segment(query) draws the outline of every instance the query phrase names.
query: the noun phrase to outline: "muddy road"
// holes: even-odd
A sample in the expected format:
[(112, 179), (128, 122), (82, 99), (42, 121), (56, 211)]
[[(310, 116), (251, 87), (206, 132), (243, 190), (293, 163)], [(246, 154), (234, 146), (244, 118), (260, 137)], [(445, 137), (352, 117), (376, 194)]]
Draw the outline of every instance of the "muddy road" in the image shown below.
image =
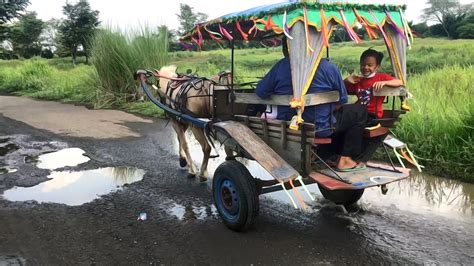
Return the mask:
[[(317, 200), (313, 202), (307, 201), (310, 209), (304, 212), (293, 209), (280, 192), (260, 197), (260, 215), (254, 227), (246, 233), (237, 233), (229, 230), (221, 223), (211, 199), (210, 182), (204, 183), (188, 178), (186, 170), (179, 167), (175, 136), (164, 120), (141, 117), (114, 110), (89, 110), (83, 107), (0, 95), (0, 265), (45, 264), (242, 264), (418, 264), (425, 263), (448, 264), (474, 264), (474, 186), (429, 176), (416, 176), (391, 186), (388, 195), (383, 196), (378, 189), (367, 190), (359, 205), (360, 211), (348, 213), (342, 208), (323, 199), (316, 186), (310, 187)], [(265, 178), (266, 173), (252, 162), (246, 162), (254, 175)], [(212, 161), (208, 170), (212, 172), (222, 160), (222, 156)], [(199, 161), (200, 152), (194, 147), (195, 161)]]

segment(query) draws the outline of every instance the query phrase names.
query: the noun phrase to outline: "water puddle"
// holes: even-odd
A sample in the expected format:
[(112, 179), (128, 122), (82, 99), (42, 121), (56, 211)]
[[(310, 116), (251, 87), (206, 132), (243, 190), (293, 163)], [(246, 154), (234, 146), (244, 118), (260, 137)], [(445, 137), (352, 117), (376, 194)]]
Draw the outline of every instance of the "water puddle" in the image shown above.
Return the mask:
[[(378, 187), (366, 189), (359, 203), (364, 208), (369, 209), (372, 207), (392, 208), (394, 207), (400, 210), (423, 214), (436, 215), (458, 220), (471, 221), (474, 216), (474, 184), (464, 183), (459, 181), (422, 174), (418, 174), (414, 169), (411, 176), (407, 179), (394, 183), (388, 185), (389, 190), (387, 195), (383, 195)], [(253, 161), (239, 159), (247, 168), (252, 175), (261, 179), (268, 180), (273, 180), (270, 174), (257, 163)], [(202, 156), (201, 148), (198, 142), (192, 138), (189, 138), (189, 143), (191, 154), (195, 162), (201, 162)], [(292, 203), (284, 191), (279, 191), (263, 195), (263, 197), (270, 198), (285, 204), (292, 205)], [(209, 160), (209, 165), (208, 170), (211, 175), (220, 164), (225, 161), (225, 154), (222, 148), (218, 148), (220, 157)], [(321, 206), (312, 202), (302, 187), (298, 188), (299, 193), (307, 204), (311, 207), (310, 211), (316, 211)], [(318, 201), (324, 200), (316, 184), (308, 186), (310, 194)], [(297, 201), (292, 191), (291, 193), (296, 203)]]
[(467, 220), (472, 220), (474, 216), (474, 184), (465, 183), (455, 180), (446, 179), (417, 173), (413, 171), (412, 175), (407, 179), (388, 185), (389, 190), (387, 195), (382, 195), (380, 189), (374, 188), (366, 190), (361, 200), (361, 204), (371, 205), (375, 205), (383, 207), (394, 207), (415, 213), (440, 215), (450, 219)]
[(13, 173), (17, 171), (17, 169), (4, 167), (1, 167), (0, 170), (0, 174)]
[(208, 217), (217, 217), (217, 210), (214, 205), (206, 207), (202, 206), (197, 206), (189, 205), (185, 206), (177, 203), (173, 203), (167, 211), (169, 215), (175, 216), (179, 220), (183, 221), (194, 220), (204, 220)]
[(17, 145), (13, 143), (9, 143), (5, 145), (0, 147), (0, 157), (2, 157), (10, 153), (19, 149), (18, 145)]
[(18, 256), (10, 255), (4, 256), (6, 255), (0, 255), (0, 265), (11, 266), (17, 266), (26, 265), (26, 259), (23, 258)]
[(128, 184), (142, 180), (145, 171), (140, 169), (127, 167), (110, 167), (93, 170), (79, 171), (54, 171), (47, 177), (52, 179), (32, 187), (15, 187), (4, 192), (3, 197), (10, 201), (24, 201), (33, 200), (42, 203), (50, 202), (55, 203), (60, 203), (73, 206), (81, 205), (98, 198), (102, 195), (107, 194), (121, 188), (124, 184)]
[[(40, 155), (37, 159), (38, 163), (37, 162), (37, 167), (43, 169), (47, 169), (52, 170), (68, 166), (72, 167), (86, 162), (90, 160), (89, 158), (83, 155), (86, 152), (81, 149), (77, 148), (67, 148), (58, 151), (44, 154)], [(29, 157), (28, 160), (35, 160), (35, 158)], [(25, 157), (25, 162), (27, 159)]]
[(34, 156), (32, 155), (26, 155), (28, 156), (24, 156), (24, 163), (29, 164), (35, 163), (34, 164), (38, 163), (38, 161), (39, 155)]

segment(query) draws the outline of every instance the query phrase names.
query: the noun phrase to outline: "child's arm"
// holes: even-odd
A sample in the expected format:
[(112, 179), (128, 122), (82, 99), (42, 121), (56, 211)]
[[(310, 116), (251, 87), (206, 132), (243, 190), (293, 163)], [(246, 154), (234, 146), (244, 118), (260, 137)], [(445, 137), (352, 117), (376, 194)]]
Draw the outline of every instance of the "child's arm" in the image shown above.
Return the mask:
[(356, 93), (355, 92), (356, 84), (360, 81), (360, 77), (354, 74), (352, 74), (344, 79), (344, 83), (346, 87), (348, 94), (352, 95)]
[(398, 79), (394, 79), (392, 80), (382, 81), (378, 81), (373, 84), (373, 88), (376, 92), (382, 89), (384, 86), (395, 87), (403, 86), (404, 84), (402, 80)]
[(360, 81), (360, 77), (354, 74), (352, 74), (350, 75), (344, 79), (344, 81), (347, 85), (347, 83), (352, 84), (356, 84)]

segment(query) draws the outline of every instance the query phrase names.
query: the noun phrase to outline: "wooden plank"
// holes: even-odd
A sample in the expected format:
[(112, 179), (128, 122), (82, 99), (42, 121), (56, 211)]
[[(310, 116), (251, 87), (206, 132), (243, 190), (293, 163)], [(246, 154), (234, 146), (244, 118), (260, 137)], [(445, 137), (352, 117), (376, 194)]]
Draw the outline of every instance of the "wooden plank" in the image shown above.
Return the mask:
[[(293, 142), (300, 143), (301, 141), (301, 137), (299, 136), (287, 135), (287, 140)], [(277, 132), (268, 132), (268, 136), (271, 138), (277, 139), (281, 139), (281, 133)], [(262, 136), (262, 138), (264, 137), (264, 133), (262, 129), (257, 129), (249, 127), (255, 134)], [(314, 142), (314, 138), (307, 137), (309, 138), (306, 139), (306, 143), (311, 144)]]
[(399, 172), (395, 172), (392, 167), (387, 165), (369, 162), (367, 165), (367, 169), (353, 172), (337, 172), (343, 179), (348, 180), (351, 184), (344, 183), (336, 179), (337, 177), (328, 169), (310, 172), (309, 176), (315, 180), (319, 184), (330, 190), (345, 189), (361, 189), (390, 183), (404, 179), (408, 177), (410, 170), (403, 168), (396, 168)]
[(328, 91), (330, 92), (318, 93), (313, 93), (305, 95), (305, 106), (310, 106), (323, 104), (328, 103), (338, 102), (339, 100), (339, 92), (337, 91)]
[[(246, 125), (253, 127), (260, 127), (261, 129), (261, 125), (264, 123), (263, 121), (268, 124), (269, 130), (278, 131), (282, 130), (281, 129), (281, 124), (283, 123), (286, 125), (288, 125), (287, 121), (271, 119), (260, 118), (256, 117), (252, 117), (241, 115), (236, 115), (235, 118), (237, 121), (241, 121), (245, 122)], [(314, 136), (314, 124), (306, 123), (304, 123), (303, 126), (307, 132), (307, 136)], [(296, 131), (288, 128), (287, 126), (286, 128), (287, 134), (292, 135), (300, 135), (300, 130)]]
[[(263, 99), (256, 95), (256, 93), (235, 93), (236, 98), (235, 101), (236, 103), (259, 104), (288, 106), (293, 97), (292, 95), (273, 95), (267, 99)], [(339, 101), (339, 91), (328, 91), (330, 92), (315, 93), (307, 94), (304, 98), (305, 106), (310, 106)]]
[(283, 149), (286, 149), (287, 145), (287, 132), (286, 127), (287, 129), (287, 123), (281, 123), (281, 145)]
[[(263, 129), (264, 127), (264, 125), (265, 123), (268, 131), (277, 132), (281, 132), (285, 131), (286, 135), (301, 136), (301, 131), (297, 131), (290, 129), (284, 124), (283, 123), (284, 127), (283, 129), (281, 125), (280, 126), (270, 125), (265, 122), (262, 121), (262, 123), (251, 122), (246, 126), (257, 129)], [(312, 132), (306, 132), (306, 136), (309, 137), (314, 137), (314, 131), (310, 131)]]
[(373, 95), (376, 96), (407, 96), (406, 88), (404, 87), (392, 87), (384, 86), (381, 90), (376, 92), (374, 90)]
[(262, 120), (262, 124), (263, 132), (264, 140), (267, 141), (268, 141), (269, 137), (269, 132), (268, 127), (267, 120)]
[(266, 170), (276, 179), (281, 182), (285, 182), (291, 179), (298, 177), (299, 173), (289, 164), (284, 160), (258, 136), (247, 127), (239, 122), (231, 121), (226, 121), (213, 124), (213, 127), (218, 127), (224, 130), (247, 152)]

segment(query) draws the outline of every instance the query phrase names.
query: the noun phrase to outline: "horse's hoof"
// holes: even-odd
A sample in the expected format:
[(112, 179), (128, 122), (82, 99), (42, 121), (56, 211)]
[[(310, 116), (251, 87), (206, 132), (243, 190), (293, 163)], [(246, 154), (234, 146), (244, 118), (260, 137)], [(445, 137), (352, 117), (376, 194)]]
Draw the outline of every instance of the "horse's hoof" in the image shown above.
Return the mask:
[(227, 161), (234, 160), (235, 160), (235, 156), (226, 156), (225, 160)]
[(187, 178), (195, 178), (196, 175), (192, 173), (188, 173)]
[(201, 176), (199, 178), (200, 183), (201, 182), (205, 182), (209, 179), (208, 178)]
[(179, 158), (179, 163), (180, 167), (184, 167), (187, 166), (187, 162), (185, 158)]

